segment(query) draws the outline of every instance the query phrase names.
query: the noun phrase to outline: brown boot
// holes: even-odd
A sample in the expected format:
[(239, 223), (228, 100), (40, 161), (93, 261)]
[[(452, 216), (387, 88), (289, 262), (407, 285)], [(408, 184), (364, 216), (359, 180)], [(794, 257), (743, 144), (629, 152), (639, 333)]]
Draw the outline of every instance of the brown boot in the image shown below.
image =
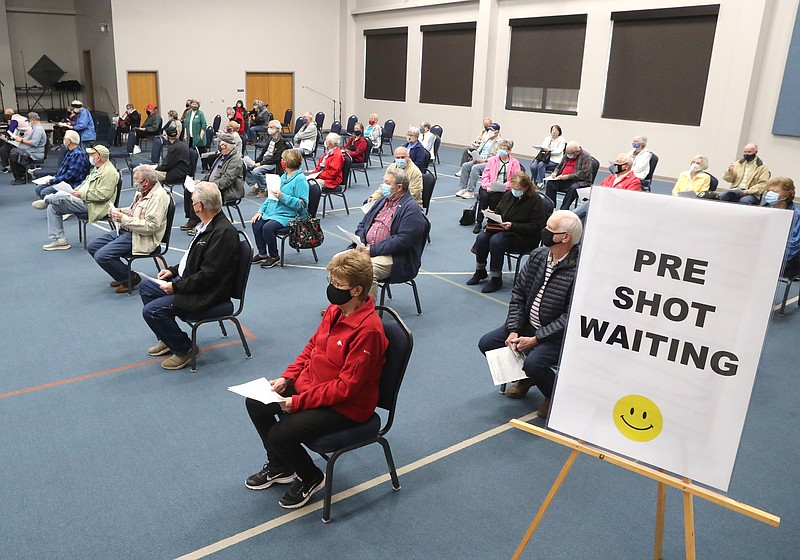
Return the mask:
[(534, 381), (528, 378), (526, 378), (515, 382), (511, 387), (507, 389), (505, 393), (507, 397), (517, 399), (522, 398), (526, 395), (530, 388), (534, 386)]
[(549, 413), (551, 400), (547, 397), (542, 403), (537, 410), (537, 416), (540, 418), (545, 419), (548, 417)]

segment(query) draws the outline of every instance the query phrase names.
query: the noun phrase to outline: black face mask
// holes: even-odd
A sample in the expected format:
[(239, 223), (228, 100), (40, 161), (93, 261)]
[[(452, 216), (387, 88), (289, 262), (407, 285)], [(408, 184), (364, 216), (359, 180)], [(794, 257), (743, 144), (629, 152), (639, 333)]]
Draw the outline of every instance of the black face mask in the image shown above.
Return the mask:
[(190, 107), (190, 103), (187, 103), (186, 106), (187, 108)]
[(753, 161), (756, 157), (756, 154), (743, 154), (743, 159), (748, 162), (749, 162)]
[(350, 294), (350, 290), (336, 288), (332, 283), (327, 286), (326, 294), (328, 299), (332, 304), (337, 305), (343, 305), (349, 302), (354, 297)]
[(612, 167), (612, 172), (616, 174), (620, 174), (623, 170), (624, 165), (622, 164), (618, 164), (614, 163)]
[(356, 136), (360, 136), (362, 133), (362, 131), (360, 130), (354, 130), (353, 135)]
[(541, 232), (541, 241), (543, 246), (548, 247), (553, 246), (558, 243), (554, 240), (554, 235), (557, 233), (552, 232), (545, 228)]

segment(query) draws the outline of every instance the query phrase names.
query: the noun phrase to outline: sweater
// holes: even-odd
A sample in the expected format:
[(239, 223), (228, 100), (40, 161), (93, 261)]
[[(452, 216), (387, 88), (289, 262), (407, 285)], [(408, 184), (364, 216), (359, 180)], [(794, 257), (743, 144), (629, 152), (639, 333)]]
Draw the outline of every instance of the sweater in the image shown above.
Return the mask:
[(307, 215), (307, 208), (309, 200), (309, 187), (308, 182), (304, 174), (298, 170), (289, 178), (285, 172), (280, 179), (281, 183), (280, 190), (282, 194), (279, 200), (274, 200), (266, 198), (259, 209), (263, 220), (274, 220), (287, 227), (290, 220), (295, 219), (296, 215), (300, 213), (300, 219), (305, 219)]
[(525, 242), (526, 245), (534, 247), (538, 246), (541, 239), (541, 231), (546, 225), (546, 218), (541, 197), (538, 193), (524, 194), (518, 198), (508, 191), (502, 196), (495, 209), (496, 213), (500, 214), (504, 222), (511, 222), (511, 229), (502, 233), (506, 236), (515, 238), (520, 242)]

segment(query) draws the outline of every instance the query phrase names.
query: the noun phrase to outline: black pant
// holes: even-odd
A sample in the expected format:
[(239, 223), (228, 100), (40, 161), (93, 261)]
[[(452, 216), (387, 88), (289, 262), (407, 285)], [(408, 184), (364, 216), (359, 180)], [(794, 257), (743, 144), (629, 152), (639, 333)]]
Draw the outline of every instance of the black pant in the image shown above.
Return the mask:
[(488, 231), (484, 230), (477, 235), (471, 251), (476, 255), (476, 263), (485, 265), (487, 261), (487, 256), (489, 259), (489, 272), (501, 273), (503, 268), (503, 261), (506, 251), (514, 253), (519, 253), (532, 251), (539, 243), (539, 239), (525, 239), (513, 234), (506, 235), (506, 232), (496, 231)]
[(249, 398), (245, 401), (248, 413), (263, 443), (270, 465), (279, 470), (290, 469), (303, 481), (312, 480), (319, 471), (302, 444), (328, 434), (340, 431), (358, 424), (330, 407), (311, 409), (280, 415), (280, 421), (276, 416), (282, 411), (277, 403), (267, 405)]
[(551, 180), (546, 182), (546, 194), (555, 204), (556, 200), (556, 192), (562, 192), (566, 193), (559, 209), (568, 210), (578, 197), (577, 190), (581, 185), (576, 181), (568, 179), (566, 180)]
[(0, 162), (4, 168), (9, 166), (9, 155), (14, 146), (6, 142), (0, 142)]
[(184, 213), (187, 220), (189, 224), (193, 227), (197, 226), (201, 221), (193, 210), (192, 195), (189, 191), (184, 188), (184, 195), (183, 199)]
[(10, 167), (15, 179), (19, 180), (25, 178), (26, 174), (27, 166), (31, 161), (30, 156), (24, 153), (16, 152), (11, 152), (9, 159)]
[(500, 201), (505, 193), (503, 192), (496, 192), (485, 190), (482, 188), (477, 188), (478, 196), (478, 208), (476, 222), (478, 223), (482, 223), (484, 218), (483, 210), (488, 209), (494, 209)]

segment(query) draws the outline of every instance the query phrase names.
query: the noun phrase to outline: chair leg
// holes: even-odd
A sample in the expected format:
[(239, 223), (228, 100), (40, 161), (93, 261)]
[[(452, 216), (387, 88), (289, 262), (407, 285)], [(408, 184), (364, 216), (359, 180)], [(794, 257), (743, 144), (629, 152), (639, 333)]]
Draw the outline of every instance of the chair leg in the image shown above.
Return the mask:
[(417, 287), (415, 280), (411, 279), (410, 284), (412, 288), (415, 300), (418, 315), (422, 315), (422, 311), (419, 297)]
[(328, 195), (323, 195), (322, 198), (323, 206), (322, 213), (322, 217), (325, 218)]
[(191, 372), (196, 374), (197, 369), (196, 358), (196, 354), (194, 350), (197, 345), (196, 342), (196, 337), (197, 323), (193, 323), (192, 326), (191, 346), (193, 355), (191, 361)]
[(243, 218), (239, 205), (237, 205), (236, 208), (237, 211), (240, 219), (240, 223), (242, 224), (243, 229), (246, 229), (246, 223)]
[(349, 215), (349, 209), (344, 192), (340, 195), (342, 196), (346, 211), (346, 214)]
[(252, 356), (249, 347), (242, 328), (240, 323), (237, 318), (233, 317), (230, 320), (234, 323), (239, 333), (242, 344), (245, 351), (246, 356), (249, 360)]
[(318, 264), (319, 260), (316, 251), (317, 250), (313, 247), (311, 248), (312, 252), (315, 262), (317, 262)]
[(515, 269), (514, 280), (514, 285), (516, 282), (517, 278), (519, 274), (522, 258), (522, 255), (521, 254), (517, 260), (517, 261)]
[(377, 440), (383, 448), (389, 470), (389, 472), (392, 482), (393, 491), (399, 491), (401, 488), (399, 480), (388, 441), (381, 437)]
[(229, 206), (224, 207), (226, 208), (229, 217), (229, 221), (232, 223), (234, 222), (231, 210)]
[[(781, 306), (778, 315), (782, 317), (784, 316), (785, 309), (790, 289), (792, 284), (792, 280), (787, 280), (786, 286), (782, 300)], [(798, 300), (800, 303), (800, 298)]]
[(330, 514), (332, 499), (332, 494), (333, 474), (335, 462), (339, 455), (335, 453), (327, 460), (325, 477), (326, 475), (324, 494), (324, 499), (322, 521), (326, 524), (330, 523)]
[(220, 327), (223, 337), (227, 337), (228, 335), (224, 325), (223, 321), (220, 320), (219, 323)]
[(280, 268), (284, 268), (285, 247), (286, 237), (282, 237), (281, 239), (280, 258)]
[(388, 280), (387, 282), (380, 286), (380, 306), (383, 306), (384, 304), (386, 293), (387, 288), (388, 290)]

